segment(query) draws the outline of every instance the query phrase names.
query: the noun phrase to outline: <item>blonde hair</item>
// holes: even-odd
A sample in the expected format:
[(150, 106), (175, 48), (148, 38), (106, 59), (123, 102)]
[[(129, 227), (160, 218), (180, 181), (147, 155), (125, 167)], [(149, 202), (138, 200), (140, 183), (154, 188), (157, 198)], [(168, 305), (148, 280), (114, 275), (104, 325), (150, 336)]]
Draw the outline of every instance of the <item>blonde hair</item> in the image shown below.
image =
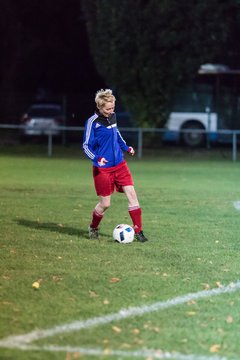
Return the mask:
[(112, 103), (116, 101), (116, 99), (114, 95), (112, 94), (112, 90), (110, 89), (102, 89), (96, 92), (95, 100), (96, 104), (99, 109), (103, 107), (107, 102), (111, 102)]

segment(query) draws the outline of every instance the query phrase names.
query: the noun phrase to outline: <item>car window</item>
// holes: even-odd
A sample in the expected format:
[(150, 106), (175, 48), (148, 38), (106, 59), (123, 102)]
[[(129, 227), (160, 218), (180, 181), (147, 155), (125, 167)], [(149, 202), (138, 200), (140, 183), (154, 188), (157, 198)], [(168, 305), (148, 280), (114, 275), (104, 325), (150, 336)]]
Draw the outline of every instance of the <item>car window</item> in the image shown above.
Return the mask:
[(49, 117), (60, 116), (62, 113), (60, 109), (58, 108), (32, 108), (28, 111), (28, 115), (30, 116), (45, 117)]

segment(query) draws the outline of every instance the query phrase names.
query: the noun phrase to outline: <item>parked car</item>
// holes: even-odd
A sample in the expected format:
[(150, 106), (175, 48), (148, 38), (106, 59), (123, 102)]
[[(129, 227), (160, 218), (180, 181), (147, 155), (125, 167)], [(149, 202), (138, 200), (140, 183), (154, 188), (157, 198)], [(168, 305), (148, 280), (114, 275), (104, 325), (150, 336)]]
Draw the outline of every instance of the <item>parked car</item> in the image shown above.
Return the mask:
[(61, 136), (61, 131), (55, 127), (57, 127), (65, 124), (65, 117), (62, 106), (58, 104), (32, 104), (27, 110), (21, 117), (21, 124), (25, 126), (22, 128), (21, 133), (22, 137), (35, 136), (47, 135), (50, 133), (54, 136)]

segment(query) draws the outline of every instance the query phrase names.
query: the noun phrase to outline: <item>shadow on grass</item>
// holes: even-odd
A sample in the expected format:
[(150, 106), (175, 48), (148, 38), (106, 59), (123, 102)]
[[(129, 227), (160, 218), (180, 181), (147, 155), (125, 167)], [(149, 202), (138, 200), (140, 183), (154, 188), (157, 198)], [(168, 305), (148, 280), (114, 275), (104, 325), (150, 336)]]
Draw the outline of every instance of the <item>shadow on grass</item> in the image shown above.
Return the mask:
[(87, 230), (83, 230), (74, 228), (60, 224), (55, 223), (51, 222), (47, 222), (33, 221), (24, 219), (20, 219), (16, 221), (19, 225), (38, 230), (46, 230), (52, 232), (59, 232), (60, 234), (73, 235), (75, 236), (89, 238)]

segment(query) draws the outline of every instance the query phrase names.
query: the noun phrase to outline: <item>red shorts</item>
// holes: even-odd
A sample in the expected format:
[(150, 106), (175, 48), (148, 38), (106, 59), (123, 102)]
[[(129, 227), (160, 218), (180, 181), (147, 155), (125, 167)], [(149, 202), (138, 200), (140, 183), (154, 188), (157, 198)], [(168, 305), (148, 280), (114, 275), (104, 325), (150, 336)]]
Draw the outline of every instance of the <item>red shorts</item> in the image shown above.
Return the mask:
[(115, 188), (119, 192), (123, 192), (123, 186), (134, 185), (131, 173), (127, 165), (125, 160), (116, 166), (107, 168), (102, 168), (93, 166), (93, 175), (95, 187), (97, 195), (102, 196), (107, 196), (111, 195), (114, 191)]

